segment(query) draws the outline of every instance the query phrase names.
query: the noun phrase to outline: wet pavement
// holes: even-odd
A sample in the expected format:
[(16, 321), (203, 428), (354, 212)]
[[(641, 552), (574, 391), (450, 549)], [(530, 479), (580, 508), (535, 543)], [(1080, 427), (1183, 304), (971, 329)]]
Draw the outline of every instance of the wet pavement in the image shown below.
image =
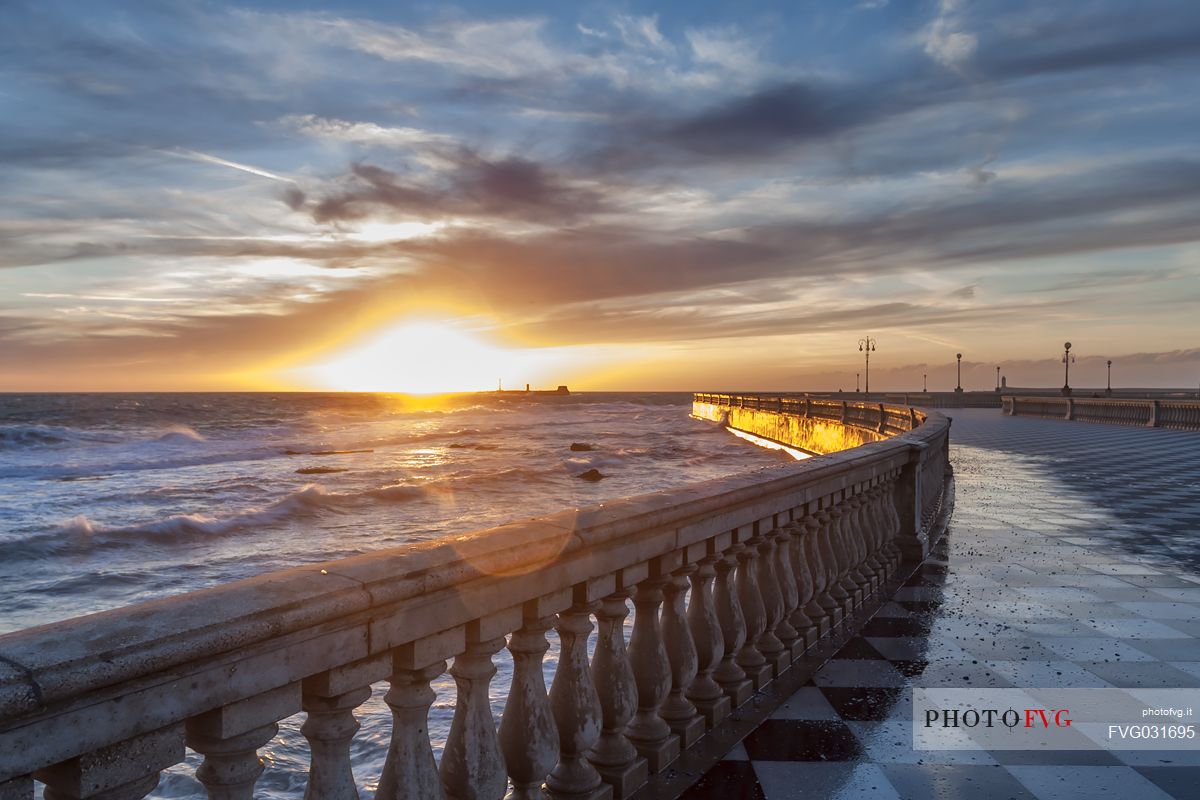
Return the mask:
[(914, 750), (912, 734), (913, 688), (1200, 688), (1200, 433), (1006, 417), (993, 410), (949, 410), (957, 504), (945, 538), (913, 577), (812, 677), (683, 796), (689, 799), (782, 798), (1038, 798), (1200, 798), (1200, 751), (1062, 751)]

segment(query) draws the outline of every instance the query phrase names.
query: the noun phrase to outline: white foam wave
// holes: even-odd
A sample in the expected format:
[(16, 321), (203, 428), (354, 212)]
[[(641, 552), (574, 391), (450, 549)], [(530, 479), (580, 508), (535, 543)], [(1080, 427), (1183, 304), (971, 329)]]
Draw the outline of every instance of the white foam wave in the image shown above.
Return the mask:
[(205, 437), (200, 434), (191, 427), (186, 425), (178, 424), (169, 425), (160, 435), (154, 437), (153, 441), (164, 443), (181, 443), (200, 442), (205, 441)]
[(185, 514), (174, 514), (157, 521), (128, 526), (109, 527), (96, 524), (85, 515), (78, 515), (63, 526), (61, 531), (80, 540), (88, 540), (97, 545), (128, 539), (144, 538), (156, 541), (227, 535), (248, 528), (273, 524), (314, 512), (326, 503), (327, 492), (321, 486), (309, 485), (262, 508), (252, 509), (224, 518), (199, 513)]
[(27, 449), (66, 446), (76, 443), (109, 443), (120, 441), (108, 434), (59, 426), (28, 424), (0, 425), (0, 450), (13, 449)]
[(17, 554), (47, 555), (65, 550), (146, 543), (180, 542), (231, 535), (318, 514), (324, 510), (340, 510), (367, 502), (405, 502), (417, 499), (426, 493), (422, 487), (406, 485), (384, 486), (360, 492), (333, 492), (317, 484), (309, 484), (270, 504), (225, 517), (218, 517), (200, 513), (173, 514), (157, 521), (124, 526), (106, 526), (95, 522), (85, 515), (77, 515), (58, 528), (53, 534), (41, 537), (39, 541), (10, 542), (5, 544)]

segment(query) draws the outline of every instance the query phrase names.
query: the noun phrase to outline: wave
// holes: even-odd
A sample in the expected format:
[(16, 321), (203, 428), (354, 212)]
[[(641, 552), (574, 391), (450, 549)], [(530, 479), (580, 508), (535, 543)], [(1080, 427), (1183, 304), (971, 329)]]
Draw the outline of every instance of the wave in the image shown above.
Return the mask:
[(616, 467), (625, 466), (629, 460), (628, 456), (618, 453), (595, 452), (574, 456), (564, 459), (564, 463), (572, 467), (594, 468), (603, 467)]
[(153, 441), (163, 443), (189, 443), (206, 441), (204, 437), (189, 426), (180, 424), (174, 424), (167, 427), (164, 432), (153, 438)]
[(106, 525), (95, 521), (85, 514), (77, 515), (55, 529), (18, 540), (0, 542), (0, 559), (38, 558), (110, 547), (128, 547), (143, 544), (180, 544), (228, 536), (286, 523), (325, 512), (342, 513), (378, 503), (406, 503), (439, 494), (452, 495), (464, 490), (468, 493), (511, 491), (515, 483), (526, 487), (572, 479), (585, 465), (570, 462), (547, 468), (509, 467), (491, 472), (462, 474), (416, 483), (402, 483), (351, 491), (334, 491), (317, 484), (309, 484), (269, 504), (222, 517), (199, 513), (173, 514), (154, 521), (129, 525)]
[(420, 487), (405, 485), (386, 486), (361, 492), (333, 492), (318, 484), (308, 484), (303, 487), (259, 509), (253, 509), (223, 518), (216, 518), (200, 514), (177, 514), (152, 523), (126, 527), (98, 528), (85, 517), (76, 517), (63, 528), (65, 532), (94, 536), (98, 534), (188, 538), (196, 536), (220, 536), (235, 533), (245, 529), (276, 524), (311, 515), (325, 509), (339, 509), (358, 504), (367, 499), (391, 502), (402, 502), (419, 498), (425, 493)]
[[(346, 443), (331, 444), (327, 442), (287, 445), (270, 440), (227, 442), (208, 440), (190, 427), (178, 425), (149, 439), (126, 442), (118, 439), (86, 435), (78, 431), (37, 426), (19, 426), (33, 430), (9, 434), (10, 438), (40, 436), (40, 447), (61, 446), (74, 440), (128, 445), (116, 449), (100, 464), (26, 463), (0, 466), (0, 478), (36, 478), (54, 480), (80, 480), (119, 473), (178, 469), (236, 462), (269, 460), (281, 457), (315, 456), (369, 455), (380, 447), (412, 445), (447, 440), (458, 441), (497, 433), (473, 428), (466, 428), (443, 432), (426, 432), (387, 437), (377, 437)], [(480, 451), (498, 449), (497, 445), (470, 441), (467, 446)], [(0, 451), (5, 448), (4, 429), (0, 427)], [(203, 447), (161, 447), (165, 445), (207, 445)]]
[(0, 478), (31, 478), (53, 480), (80, 480), (93, 478), (100, 474), (111, 475), (118, 473), (176, 469), (217, 464), (265, 460), (280, 457), (281, 451), (276, 447), (263, 447), (256, 449), (227, 452), (203, 452), (176, 456), (171, 458), (143, 459), (132, 458), (108, 460), (92, 465), (65, 465), (58, 463), (49, 463), (7, 466), (0, 467)]
[(102, 443), (113, 443), (121, 440), (109, 435), (60, 426), (29, 424), (16, 424), (14, 425), (0, 425), (0, 450), (10, 450), (55, 447), (77, 443), (97, 444)]
[[(118, 444), (136, 443), (113, 433), (62, 426), (35, 424), (0, 425), (0, 449), (24, 449), (51, 448), (74, 445)], [(172, 424), (155, 433), (147, 439), (139, 440), (143, 443), (157, 443), (170, 444), (204, 442), (206, 438), (188, 425)]]
[(77, 515), (54, 530), (23, 539), (0, 543), (0, 555), (8, 558), (43, 557), (110, 547), (132, 546), (142, 544), (184, 543), (232, 535), (315, 515), (324, 510), (341, 510), (372, 501), (394, 503), (415, 500), (427, 494), (423, 487), (408, 485), (385, 486), (360, 492), (332, 492), (317, 484), (309, 484), (261, 508), (251, 509), (225, 517), (216, 517), (198, 513), (171, 515), (157, 521), (125, 526), (110, 526), (97, 523), (85, 515)]
[(274, 524), (311, 513), (322, 506), (325, 490), (316, 485), (308, 485), (301, 489), (259, 509), (252, 509), (224, 518), (215, 517), (203, 514), (174, 514), (157, 521), (135, 525), (110, 527), (96, 524), (85, 515), (77, 515), (59, 529), (59, 533), (75, 538), (81, 544), (104, 544), (139, 538), (158, 541), (228, 535), (246, 528)]

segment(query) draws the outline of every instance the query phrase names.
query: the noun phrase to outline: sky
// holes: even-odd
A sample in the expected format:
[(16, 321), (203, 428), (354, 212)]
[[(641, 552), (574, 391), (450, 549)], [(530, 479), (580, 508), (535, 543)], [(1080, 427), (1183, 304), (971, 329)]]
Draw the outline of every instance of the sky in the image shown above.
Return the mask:
[(997, 365), (1012, 386), (1061, 386), (1063, 341), (1073, 342), (1072, 384), (1103, 387), (1110, 358), (1115, 386), (1198, 386), (1200, 370), (1200, 4), (1186, 0), (1038, 2), (951, 0), (734, 3), (697, 2), (461, 3), (0, 0), (0, 390), (378, 389), (493, 388), (496, 382), (617, 390), (850, 389), (864, 366), (858, 340), (872, 336), (871, 389), (953, 389), (958, 352), (966, 389), (993, 388)]

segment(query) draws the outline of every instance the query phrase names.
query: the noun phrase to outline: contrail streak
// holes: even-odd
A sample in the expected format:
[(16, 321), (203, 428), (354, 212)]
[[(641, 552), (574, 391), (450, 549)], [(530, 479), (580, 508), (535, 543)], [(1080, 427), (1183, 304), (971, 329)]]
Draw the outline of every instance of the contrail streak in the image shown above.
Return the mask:
[(223, 166), (273, 180), (291, 183), (296, 182), (291, 179), (260, 168), (232, 161), (208, 154), (184, 148), (172, 148), (159, 151), (171, 156)]

